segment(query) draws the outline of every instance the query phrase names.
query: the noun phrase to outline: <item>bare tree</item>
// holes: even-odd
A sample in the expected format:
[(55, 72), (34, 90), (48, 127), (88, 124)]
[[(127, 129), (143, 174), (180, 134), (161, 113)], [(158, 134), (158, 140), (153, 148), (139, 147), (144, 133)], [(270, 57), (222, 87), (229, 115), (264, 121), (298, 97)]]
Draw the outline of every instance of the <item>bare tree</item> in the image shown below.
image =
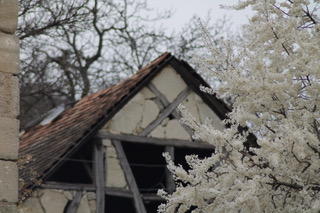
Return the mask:
[(184, 35), (178, 36), (166, 33), (163, 29), (152, 26), (160, 20), (171, 17), (170, 11), (166, 11), (153, 17), (147, 16), (149, 10), (146, 1), (128, 0), (26, 0), (20, 0), (21, 9), (19, 15), (19, 26), (17, 34), (21, 42), (21, 62), (22, 73), (20, 77), (22, 86), (21, 93), (21, 112), (22, 128), (27, 123), (52, 108), (62, 103), (71, 103), (93, 91), (110, 86), (137, 70), (161, 53), (167, 50), (177, 53), (181, 57), (190, 56), (193, 51), (202, 48), (200, 34), (196, 27), (196, 22), (191, 22), (189, 29), (185, 31)]

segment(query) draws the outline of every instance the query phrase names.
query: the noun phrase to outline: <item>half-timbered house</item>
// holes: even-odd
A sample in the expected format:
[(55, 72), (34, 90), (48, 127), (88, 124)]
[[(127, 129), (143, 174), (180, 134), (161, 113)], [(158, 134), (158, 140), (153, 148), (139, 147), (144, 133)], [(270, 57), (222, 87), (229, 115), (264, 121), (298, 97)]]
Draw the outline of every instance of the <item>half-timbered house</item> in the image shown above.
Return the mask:
[(225, 128), (221, 121), (229, 111), (227, 105), (213, 95), (209, 95), (198, 90), (200, 85), (209, 86), (186, 62), (177, 59), (169, 53), (165, 53), (128, 79), (116, 85), (85, 97), (67, 108), (54, 111), (40, 123), (22, 134), (20, 145), (20, 197), (22, 201), (20, 205), (20, 213), (90, 213), (94, 212), (123, 213), (138, 213), (155, 212), (161, 200), (156, 194), (157, 190), (163, 188), (172, 191), (176, 187), (167, 169), (162, 153), (168, 151), (176, 163), (185, 166), (184, 155), (193, 153), (203, 157), (210, 155), (213, 150), (212, 146), (192, 139), (192, 130), (179, 122), (180, 114), (176, 109), (179, 104), (183, 104), (196, 120), (201, 123), (208, 119), (216, 129), (221, 129)]

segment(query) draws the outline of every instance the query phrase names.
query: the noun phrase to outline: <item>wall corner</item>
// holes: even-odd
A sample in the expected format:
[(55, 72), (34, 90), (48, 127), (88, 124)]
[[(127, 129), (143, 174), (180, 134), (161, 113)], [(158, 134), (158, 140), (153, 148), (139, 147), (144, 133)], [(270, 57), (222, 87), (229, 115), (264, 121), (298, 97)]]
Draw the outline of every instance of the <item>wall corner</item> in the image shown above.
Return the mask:
[(19, 85), (17, 75), (19, 71), (19, 42), (15, 35), (18, 18), (18, 0), (0, 0), (0, 213), (9, 213), (17, 212), (18, 192), (18, 170), (17, 165), (19, 137), (19, 120), (17, 119), (19, 114)]

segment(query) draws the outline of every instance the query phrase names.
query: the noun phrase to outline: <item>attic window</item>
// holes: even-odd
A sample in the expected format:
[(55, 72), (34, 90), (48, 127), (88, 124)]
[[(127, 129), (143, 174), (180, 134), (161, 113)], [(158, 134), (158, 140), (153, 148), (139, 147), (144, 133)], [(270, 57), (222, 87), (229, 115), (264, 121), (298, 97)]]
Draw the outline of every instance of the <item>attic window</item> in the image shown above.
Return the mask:
[(146, 201), (145, 204), (146, 209), (148, 213), (150, 212), (151, 213), (157, 212), (158, 206), (163, 202), (159, 201)]
[(134, 209), (133, 201), (131, 198), (127, 198), (114, 196), (107, 196), (105, 197), (106, 201), (106, 204), (105, 213), (136, 213)]
[(183, 168), (187, 170), (190, 169), (190, 168), (185, 159), (185, 156), (188, 155), (196, 155), (201, 159), (206, 158), (204, 157), (209, 157), (212, 155), (213, 151), (213, 150), (204, 149), (184, 148), (175, 148), (175, 160), (174, 160), (176, 165), (182, 165)]
[(137, 182), (137, 184), (141, 193), (156, 193), (160, 189), (165, 188), (165, 177), (166, 163), (162, 155), (164, 151), (164, 147), (144, 144), (128, 143), (123, 142), (123, 147), (134, 176)]
[(75, 183), (90, 184), (93, 182), (92, 179), (92, 171), (93, 148), (92, 143), (85, 143), (79, 150), (69, 157), (67, 158), (62, 159), (63, 161), (62, 165), (46, 180), (49, 181), (60, 182), (67, 183)]

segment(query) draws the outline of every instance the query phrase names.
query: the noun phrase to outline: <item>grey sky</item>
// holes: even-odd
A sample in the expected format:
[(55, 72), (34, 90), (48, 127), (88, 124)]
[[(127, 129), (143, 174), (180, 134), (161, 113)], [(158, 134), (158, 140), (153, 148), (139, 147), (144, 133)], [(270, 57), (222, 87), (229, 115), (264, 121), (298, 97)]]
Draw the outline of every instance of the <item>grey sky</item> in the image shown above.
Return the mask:
[(182, 26), (194, 15), (204, 18), (207, 14), (208, 10), (211, 10), (211, 16), (213, 21), (223, 18), (225, 16), (230, 19), (233, 24), (233, 29), (238, 30), (240, 26), (248, 22), (248, 17), (253, 13), (248, 10), (242, 11), (238, 11), (228, 10), (220, 8), (220, 5), (231, 5), (238, 2), (238, 0), (147, 0), (150, 8), (154, 8), (158, 10), (171, 9), (175, 12), (172, 18), (163, 23), (164, 26), (170, 29), (178, 29)]

